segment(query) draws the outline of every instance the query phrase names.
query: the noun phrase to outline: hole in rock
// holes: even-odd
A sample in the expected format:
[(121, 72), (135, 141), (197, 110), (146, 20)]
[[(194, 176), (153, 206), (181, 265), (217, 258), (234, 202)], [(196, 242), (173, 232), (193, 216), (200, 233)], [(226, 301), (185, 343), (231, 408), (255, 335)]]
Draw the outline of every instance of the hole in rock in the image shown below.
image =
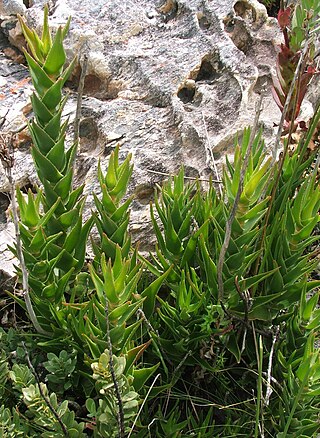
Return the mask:
[(171, 20), (172, 20), (177, 16), (178, 10), (178, 5), (176, 0), (166, 0), (163, 4), (163, 5), (158, 8), (159, 12), (161, 12), (163, 15), (163, 21), (166, 23)]
[(200, 29), (204, 30), (208, 30), (210, 28), (211, 24), (209, 20), (206, 16), (201, 14), (201, 16), (198, 16), (198, 21)]
[(99, 92), (101, 88), (102, 84), (102, 83), (101, 79), (97, 76), (93, 74), (88, 74), (85, 78), (84, 87), (84, 91), (86, 94), (93, 95)]
[(30, 8), (31, 6), (30, 1), (28, 0), (23, 0), (23, 4), (27, 7), (25, 8)]
[(235, 26), (235, 22), (234, 18), (232, 14), (228, 14), (223, 20), (224, 28), (226, 31), (226, 32), (230, 33), (233, 32)]
[(29, 190), (30, 189), (32, 193), (37, 193), (36, 187), (32, 184), (30, 182), (26, 184), (21, 187), (20, 186), (20, 191), (23, 193), (27, 194)]
[[(115, 80), (110, 82), (103, 78), (102, 79), (94, 73), (90, 73), (85, 77), (84, 86), (84, 92), (87, 96), (91, 96), (101, 100), (108, 100), (117, 98), (118, 95), (122, 88), (122, 84), (118, 81)], [(75, 76), (76, 82), (78, 85), (81, 70), (79, 69)]]
[(183, 103), (187, 103), (192, 102), (193, 99), (195, 94), (195, 88), (185, 87), (184, 87), (180, 89), (177, 94), (178, 97)]
[(0, 192), (0, 231), (4, 226), (2, 225), (7, 223), (6, 212), (10, 204), (10, 199), (8, 194), (6, 193)]
[[(203, 81), (212, 81), (220, 77), (220, 75), (217, 70), (208, 59), (203, 59), (198, 73), (196, 78), (195, 79), (196, 82)], [(222, 68), (222, 66), (220, 62), (218, 64), (218, 69)]]
[(235, 3), (234, 8), (235, 14), (245, 20), (253, 22), (256, 21), (256, 12), (254, 8), (246, 1), (239, 1)]
[(154, 192), (155, 188), (154, 185), (146, 183), (147, 184), (141, 184), (136, 187), (134, 193), (135, 198), (140, 204), (144, 205), (148, 205), (154, 198)]
[(259, 76), (253, 89), (254, 92), (259, 94), (265, 92), (267, 91), (265, 90), (269, 90), (272, 84), (272, 80), (270, 76), (266, 74), (264, 75)]
[(96, 148), (98, 136), (98, 129), (96, 121), (93, 118), (89, 117), (81, 120), (79, 127), (79, 135), (81, 140), (80, 143), (80, 151), (83, 152), (88, 152), (93, 150)]
[(79, 134), (81, 138), (84, 137), (90, 138), (92, 140), (93, 138), (97, 138), (98, 130), (97, 125), (94, 119), (90, 118), (86, 118), (82, 120), (81, 120), (79, 128)]
[(253, 43), (252, 37), (246, 27), (245, 22), (238, 19), (235, 19), (233, 30), (231, 35), (230, 36), (235, 46), (245, 54), (247, 54), (249, 50)]
[(277, 17), (278, 13), (280, 9), (280, 0), (275, 0), (277, 1), (271, 0), (265, 0), (260, 2), (265, 5), (267, 9), (268, 15), (273, 17)]

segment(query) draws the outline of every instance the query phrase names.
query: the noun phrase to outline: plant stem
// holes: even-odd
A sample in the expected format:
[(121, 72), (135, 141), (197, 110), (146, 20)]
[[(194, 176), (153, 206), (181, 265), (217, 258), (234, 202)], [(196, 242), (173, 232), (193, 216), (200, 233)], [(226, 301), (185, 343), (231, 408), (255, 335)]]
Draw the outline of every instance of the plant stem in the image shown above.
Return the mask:
[(263, 427), (263, 421), (261, 418), (261, 425), (260, 422), (260, 414), (262, 403), (262, 378), (263, 356), (263, 347), (262, 338), (263, 337), (259, 336), (259, 342), (257, 354), (258, 371), (257, 394), (256, 418), (255, 425), (255, 433), (254, 438), (258, 438), (259, 436), (259, 430), (260, 428), (260, 433), (262, 438), (263, 438), (264, 434)]
[(262, 95), (261, 95), (257, 104), (255, 118), (254, 122), (253, 127), (250, 134), (250, 138), (246, 153), (241, 170), (240, 175), (238, 188), (234, 202), (228, 219), (226, 224), (226, 228), (224, 240), (220, 253), (217, 267), (218, 287), (218, 300), (219, 302), (223, 301), (224, 292), (223, 277), (223, 266), (225, 259), (226, 254), (229, 244), (231, 236), (231, 230), (232, 224), (234, 220), (238, 206), (243, 189), (244, 180), (246, 171), (248, 165), (252, 147), (258, 126), (261, 108), (262, 99)]
[[(209, 157), (207, 157), (207, 161), (211, 161), (213, 165), (214, 171), (216, 176), (216, 180), (219, 181), (219, 175), (218, 171), (214, 157), (211, 146), (210, 145), (210, 141), (207, 129), (203, 111), (202, 112), (202, 118), (204, 126), (207, 142), (206, 150), (209, 152)], [(222, 200), (223, 194), (222, 188), (219, 184), (219, 190), (221, 198)]]
[(279, 331), (279, 327), (277, 327), (275, 334), (274, 334), (268, 362), (267, 381), (267, 386), (266, 393), (264, 401), (264, 405), (268, 407), (269, 403), (270, 397), (273, 391), (272, 388), (271, 384), (272, 374), (271, 376), (272, 368), (272, 364), (274, 351), (276, 340), (277, 342)]
[[(286, 100), (282, 113), (281, 119), (280, 121), (273, 153), (273, 159), (274, 169), (271, 173), (269, 179), (275, 179), (272, 186), (272, 191), (268, 207), (265, 218), (260, 241), (259, 248), (261, 250), (263, 249), (272, 208), (273, 202), (275, 198), (277, 189), (280, 179), (286, 156), (288, 150), (293, 128), (294, 120), (291, 120), (290, 128), (288, 137), (278, 168), (275, 167), (275, 162), (277, 158), (278, 148), (281, 137), (286, 114), (288, 108), (296, 85), (297, 84), (295, 99), (297, 98), (299, 92), (300, 76), (304, 58), (305, 58), (309, 46), (307, 42), (306, 46), (301, 54)], [(257, 259), (254, 271), (255, 276), (258, 272), (259, 268), (259, 259)], [(260, 269), (263, 268), (264, 258), (261, 259)]]
[(107, 340), (109, 351), (109, 365), (114, 387), (115, 392), (118, 404), (118, 413), (117, 417), (118, 423), (119, 438), (125, 438), (124, 415), (123, 403), (122, 400), (119, 385), (117, 379), (114, 368), (113, 359), (112, 343), (110, 336), (109, 313), (109, 305), (107, 297), (106, 299), (106, 304), (105, 308), (107, 332)]
[(34, 376), (36, 380), (39, 390), (41, 396), (48, 407), (56, 419), (59, 423), (61, 428), (64, 435), (64, 436), (69, 437), (69, 433), (66, 427), (55, 408), (52, 405), (48, 397), (46, 397), (41, 386), (41, 382), (37, 372), (34, 367), (30, 359), (30, 357), (24, 341), (22, 341), (22, 345), (25, 351), (26, 359), (27, 359), (28, 365)]
[(83, 60), (82, 65), (81, 72), (78, 89), (77, 104), (75, 117), (74, 126), (74, 143), (78, 142), (79, 140), (79, 130), (81, 115), (82, 103), (82, 99), (85, 82), (85, 78), (87, 73), (88, 61), (88, 56), (86, 52), (83, 56)]
[[(300, 399), (305, 388), (311, 371), (311, 367), (309, 365), (309, 367), (302, 382), (300, 384), (299, 390), (294, 400), (292, 408), (290, 412), (289, 417), (286, 423), (282, 436), (282, 438), (286, 438), (294, 415), (294, 413), (298, 405)], [(309, 361), (311, 364), (311, 359), (309, 356)]]
[[(295, 87), (301, 75), (302, 66), (303, 66), (306, 55), (309, 49), (309, 43), (307, 42), (305, 47), (300, 56), (290, 87), (282, 112), (280, 121), (276, 137), (275, 144), (273, 152), (273, 164), (276, 161), (280, 142), (283, 130), (283, 127), (287, 113), (293, 94), (295, 90)], [(299, 91), (299, 86), (296, 92), (295, 100), (297, 99)], [(290, 124), (293, 125), (293, 119)], [(289, 137), (290, 139), (290, 134)]]
[(147, 400), (149, 395), (155, 384), (157, 380), (161, 375), (162, 374), (157, 374), (157, 375), (154, 379), (145, 397), (137, 414), (130, 431), (127, 438), (131, 438), (130, 437), (133, 431), (137, 421)]
[(13, 152), (10, 151), (11, 147), (12, 135), (8, 134), (2, 138), (4, 143), (0, 155), (5, 171), (5, 173), (9, 182), (12, 208), (12, 213), (15, 231), (17, 255), (20, 265), (22, 276), (23, 297), (26, 305), (27, 312), (32, 323), (37, 332), (44, 335), (51, 335), (41, 328), (31, 302), (29, 291), (28, 278), (28, 272), (25, 264), (20, 235), (18, 210), (16, 200), (15, 189), (12, 174), (12, 168), (14, 164)]

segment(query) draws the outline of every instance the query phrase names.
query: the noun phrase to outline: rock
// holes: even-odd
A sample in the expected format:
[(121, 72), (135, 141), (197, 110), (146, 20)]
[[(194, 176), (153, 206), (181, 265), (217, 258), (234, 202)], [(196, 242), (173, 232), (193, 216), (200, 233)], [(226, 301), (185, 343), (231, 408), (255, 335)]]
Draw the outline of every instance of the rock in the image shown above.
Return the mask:
[(2, 230), (0, 226), (0, 261), (1, 259), (0, 268), (0, 288), (1, 284), (4, 280), (12, 278), (15, 274), (14, 264), (17, 264), (17, 260), (9, 250), (7, 246), (9, 245), (13, 246), (15, 240), (14, 227), (12, 221)]
[(8, 15), (24, 14), (27, 8), (26, 7), (22, 0), (2, 0), (1, 14)]
[[(121, 156), (132, 153), (135, 168), (129, 190), (137, 195), (132, 207), (132, 228), (134, 239), (142, 241), (141, 249), (152, 249), (148, 205), (153, 195), (153, 187), (165, 178), (164, 174), (175, 174), (183, 163), (190, 176), (207, 177), (221, 167), (225, 154), (232, 154), (235, 134), (241, 135), (244, 127), (253, 123), (256, 103), (261, 92), (265, 94), (261, 119), (268, 140), (273, 133), (273, 124), (279, 122), (280, 113), (270, 93), (271, 73), (274, 68), (278, 44), (281, 38), (275, 19), (267, 16), (265, 7), (255, 0), (213, 2), (209, 0), (132, 0), (128, 2), (121, 0), (65, 0), (50, 3), (50, 24), (55, 28), (64, 23), (71, 14), (72, 19), (66, 46), (69, 61), (78, 54), (79, 63), (69, 84), (71, 96), (65, 111), (73, 118), (75, 113), (77, 87), (84, 53), (88, 55), (88, 69), (85, 82), (76, 183), (85, 180), (88, 206), (92, 207), (92, 192), (99, 193), (96, 172), (98, 159), (106, 169), (109, 155), (117, 143), (121, 143)], [(31, 87), (29, 82), (22, 83), (16, 95), (6, 92), (8, 85), (0, 86), (4, 95), (0, 115), (6, 117), (3, 129), (12, 129), (15, 120), (19, 118), (28, 101)], [(16, 179), (19, 185), (36, 184), (36, 180), (27, 142), (16, 150)], [(0, 60), (0, 73), (4, 80), (14, 84), (29, 76), (23, 66)], [(43, 1), (33, 0), (25, 13), (28, 23), (40, 31), (43, 13)], [(1, 26), (13, 45), (21, 48), (21, 31), (18, 26), (3, 22)], [(7, 184), (0, 171), (0, 192), (8, 192)], [(72, 127), (69, 132), (70, 142), (72, 137)], [(7, 76), (6, 69), (13, 71)]]

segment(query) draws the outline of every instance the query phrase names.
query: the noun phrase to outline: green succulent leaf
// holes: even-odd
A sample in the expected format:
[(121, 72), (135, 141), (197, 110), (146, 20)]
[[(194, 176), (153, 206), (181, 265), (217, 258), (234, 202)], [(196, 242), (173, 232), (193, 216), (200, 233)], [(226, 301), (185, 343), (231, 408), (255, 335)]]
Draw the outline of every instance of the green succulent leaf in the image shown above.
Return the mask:
[(144, 289), (141, 295), (145, 300), (143, 306), (144, 311), (147, 317), (150, 317), (154, 311), (156, 296), (161, 286), (165, 280), (169, 275), (173, 268), (173, 265), (159, 277), (155, 280), (148, 286)]
[(63, 176), (58, 170), (51, 162), (48, 158), (41, 153), (34, 145), (32, 148), (32, 155), (36, 164), (41, 173), (42, 179), (46, 179), (52, 183), (56, 183), (60, 180), (61, 180)]
[(54, 84), (54, 83), (38, 63), (29, 55), (27, 51), (24, 50), (24, 54), (27, 60), (33, 84), (39, 96), (43, 96), (49, 88), (50, 89)]
[(43, 126), (47, 123), (50, 122), (53, 117), (53, 113), (48, 110), (48, 109), (42, 102), (39, 98), (35, 92), (31, 96), (31, 103), (39, 124)]
[(45, 62), (43, 66), (43, 70), (49, 75), (55, 76), (59, 74), (64, 64), (65, 64), (66, 58), (63, 46), (63, 40), (62, 29), (63, 28), (59, 27), (56, 34), (53, 42), (47, 55)]
[(153, 366), (148, 368), (138, 369), (134, 370), (133, 374), (134, 380), (133, 379), (133, 384), (135, 391), (139, 392), (146, 382), (155, 372), (158, 368), (160, 364), (161, 363), (157, 363), (157, 364)]

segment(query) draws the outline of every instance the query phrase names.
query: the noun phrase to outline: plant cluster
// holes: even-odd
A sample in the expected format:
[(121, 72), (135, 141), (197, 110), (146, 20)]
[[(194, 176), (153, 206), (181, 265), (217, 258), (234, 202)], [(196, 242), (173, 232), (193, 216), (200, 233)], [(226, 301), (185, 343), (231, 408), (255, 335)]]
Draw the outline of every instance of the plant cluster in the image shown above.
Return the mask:
[[(77, 142), (67, 149), (64, 142), (69, 120), (63, 121), (63, 110), (66, 100), (62, 88), (72, 70), (74, 61), (66, 68), (63, 41), (70, 22), (52, 37), (48, 25), (48, 11), (45, 7), (43, 31), (41, 38), (19, 18), (30, 51), (25, 53), (35, 90), (31, 99), (35, 116), (29, 127), (33, 139), (32, 154), (42, 188), (24, 195), (18, 188), (16, 194), (20, 210), (19, 231), (21, 239), (11, 251), (21, 256), (17, 272), (23, 280), (27, 272), (27, 287), (23, 295), (8, 293), (28, 314), (35, 330), (25, 330), (17, 324), (8, 331), (0, 330), (0, 432), (3, 437), (164, 437), (195, 436), (201, 438), (234, 436), (287, 438), (292, 437), (315, 437), (320, 431), (320, 357), (315, 345), (320, 329), (320, 311), (317, 307), (320, 281), (311, 278), (318, 264), (315, 232), (319, 219), (320, 193), (317, 150), (305, 153), (319, 124), (320, 112), (318, 107), (294, 150), (289, 153), (286, 146), (278, 161), (267, 158), (262, 133), (254, 127), (246, 129), (236, 141), (233, 163), (226, 159), (220, 191), (212, 181), (204, 192), (199, 181), (186, 184), (183, 170), (158, 188), (150, 212), (157, 243), (154, 253), (144, 259), (132, 245), (128, 228), (132, 198), (125, 196), (132, 171), (131, 156), (120, 162), (118, 145), (113, 151), (106, 171), (99, 165), (98, 173), (101, 195), (94, 196), (96, 210), (85, 223), (82, 216), (84, 204), (83, 187), (73, 188), (74, 164)], [(281, 11), (279, 22), (287, 36), (278, 60), (278, 77), (281, 87), (275, 85), (276, 100), (287, 109), (284, 119), (291, 124), (295, 122), (308, 81), (303, 69), (297, 79), (287, 72), (295, 69), (295, 55), (305, 47), (311, 48), (306, 32), (303, 39), (296, 28), (315, 27), (311, 0), (294, 9), (292, 21), (297, 23), (289, 32), (289, 10)], [(89, 234), (93, 225), (98, 230), (98, 240), (91, 240), (94, 256), (90, 263), (85, 263)], [(290, 86), (295, 90), (290, 101), (286, 104)], [(289, 50), (294, 51), (293, 57), (283, 57)]]

